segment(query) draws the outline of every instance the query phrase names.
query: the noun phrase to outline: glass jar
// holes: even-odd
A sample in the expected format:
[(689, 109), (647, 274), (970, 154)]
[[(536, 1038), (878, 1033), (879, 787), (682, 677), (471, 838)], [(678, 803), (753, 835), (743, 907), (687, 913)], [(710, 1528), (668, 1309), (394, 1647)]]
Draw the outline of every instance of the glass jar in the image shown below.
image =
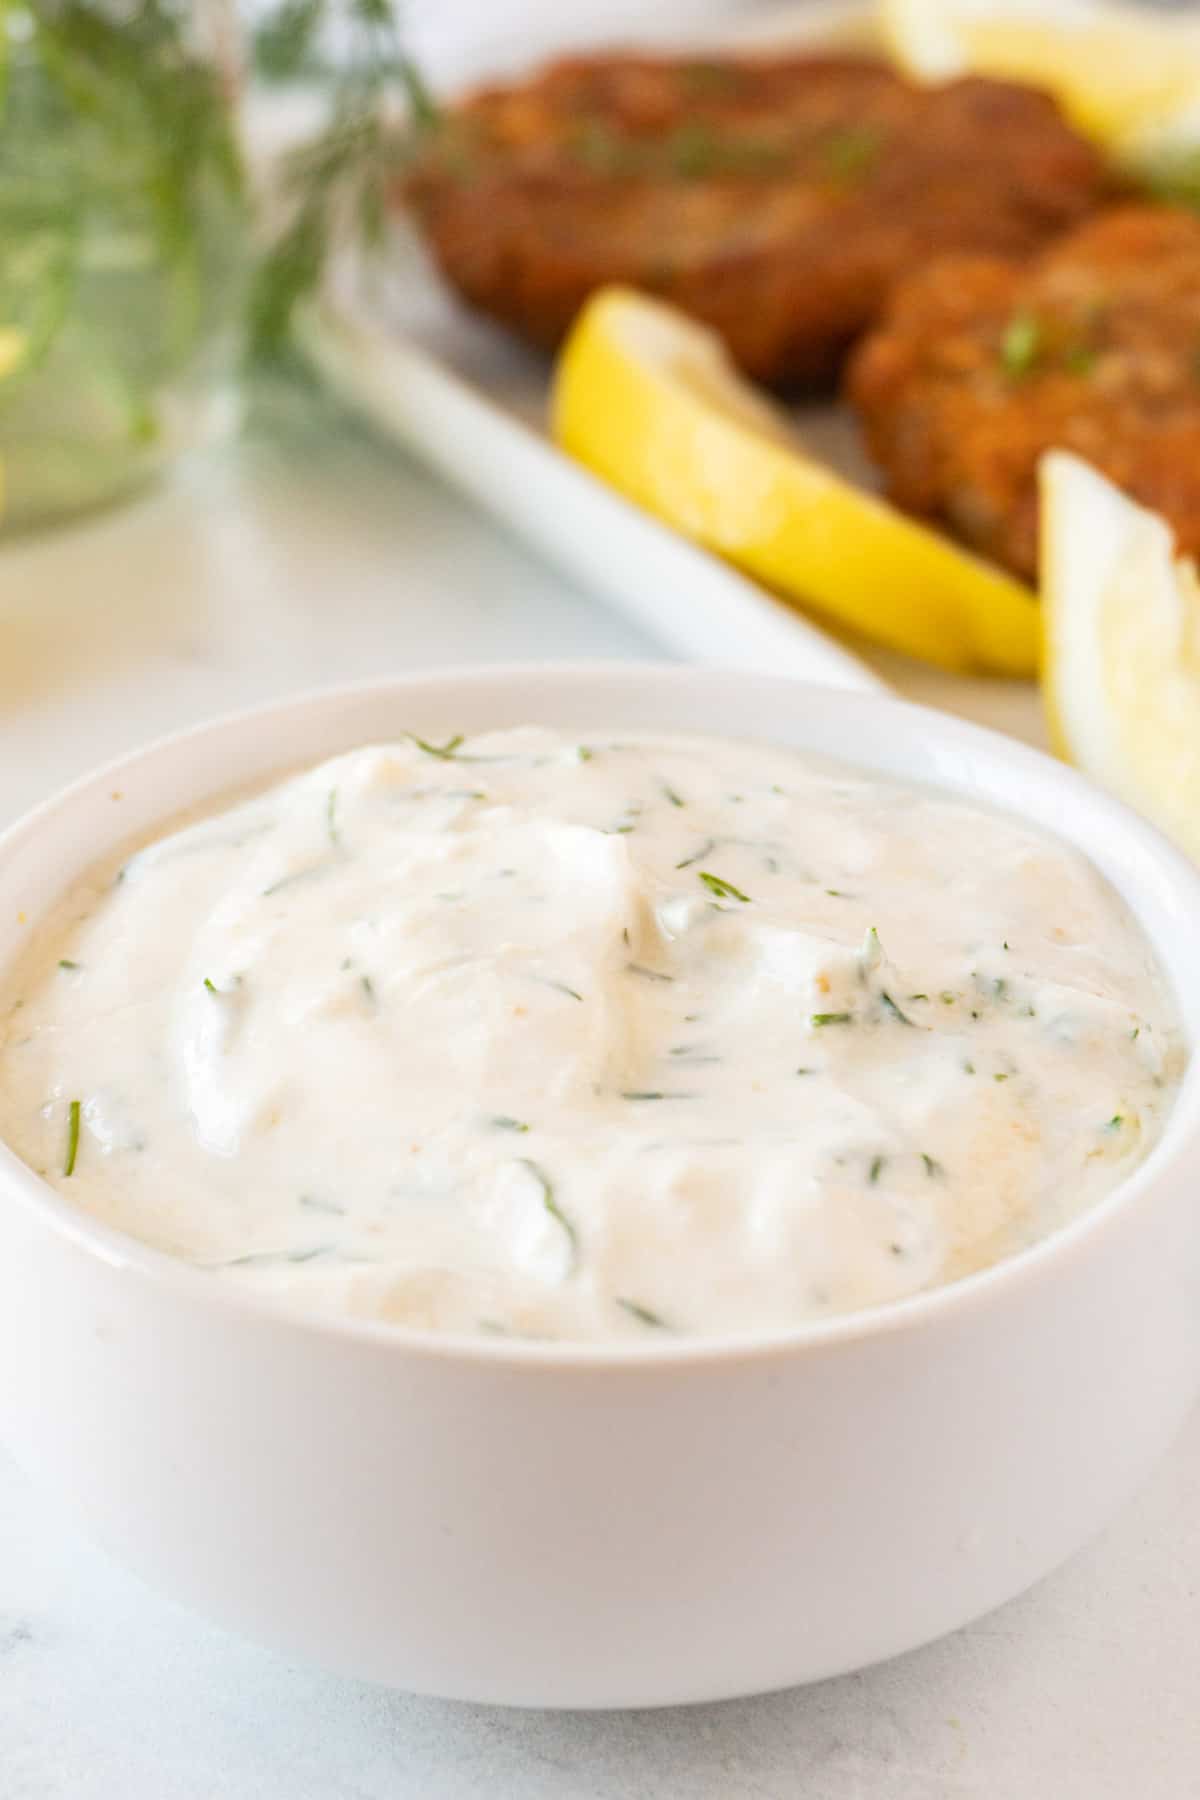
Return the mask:
[(19, 529), (99, 504), (142, 482), (230, 417), (248, 253), (243, 187), (233, 125), (232, 60), (198, 38), (195, 24), (205, 7), (155, 0), (1, 0), (0, 90), (0, 530)]

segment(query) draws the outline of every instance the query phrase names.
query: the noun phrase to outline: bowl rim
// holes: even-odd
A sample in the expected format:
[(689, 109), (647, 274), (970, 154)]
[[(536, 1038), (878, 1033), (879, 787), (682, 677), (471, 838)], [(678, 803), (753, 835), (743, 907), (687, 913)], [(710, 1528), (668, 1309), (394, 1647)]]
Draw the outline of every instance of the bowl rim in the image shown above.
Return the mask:
[[(549, 1375), (571, 1369), (612, 1372), (745, 1363), (817, 1352), (950, 1322), (1056, 1277), (1063, 1264), (1111, 1230), (1185, 1163), (1200, 1178), (1200, 1033), (1195, 1031), (1187, 1069), (1162, 1134), (1148, 1156), (1116, 1187), (1069, 1222), (983, 1269), (890, 1302), (784, 1328), (721, 1337), (701, 1335), (640, 1341), (530, 1340), (440, 1330), (334, 1313), (305, 1313), (295, 1303), (232, 1283), (213, 1282), (212, 1275), (88, 1215), (39, 1176), (0, 1138), (0, 1205), (19, 1203), (40, 1225), (117, 1274), (252, 1324), (434, 1360), (519, 1368)], [(101, 764), (28, 809), (0, 833), (0, 862), (35, 837), (57, 812), (142, 766), (181, 749), (258, 725), (265, 731), (294, 715), (406, 692), (548, 680), (569, 684), (651, 678), (676, 686), (719, 680), (836, 697), (854, 711), (887, 716), (1054, 785), (1100, 814), (1190, 898), (1200, 918), (1200, 872), (1158, 830), (1068, 766), (1003, 734), (879, 689), (845, 690), (791, 676), (721, 664), (668, 664), (599, 660), (582, 662), (520, 662), (441, 667), (302, 689), (169, 732)], [(1161, 957), (1160, 941), (1126, 898), (1156, 959)], [(1021, 818), (1019, 808), (983, 797), (980, 803)], [(954, 793), (966, 790), (950, 778), (924, 783)], [(305, 767), (284, 756), (265, 773)], [(1069, 830), (1058, 833), (1059, 840), (1088, 855)], [(854, 764), (854, 757), (814, 748), (809, 751)], [(221, 785), (206, 797), (217, 802), (230, 788)], [(893, 778), (921, 785), (919, 778), (898, 771)]]

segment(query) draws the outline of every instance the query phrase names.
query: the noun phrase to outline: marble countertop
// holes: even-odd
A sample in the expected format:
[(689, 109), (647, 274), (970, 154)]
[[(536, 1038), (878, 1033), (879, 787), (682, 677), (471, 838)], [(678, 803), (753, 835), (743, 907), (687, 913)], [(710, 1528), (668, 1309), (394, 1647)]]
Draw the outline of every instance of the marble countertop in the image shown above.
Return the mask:
[[(259, 1651), (185, 1615), (106, 1562), (0, 1456), (0, 1800), (489, 1800), (876, 1800), (1200, 1800), (1200, 1417), (1196, 1417), (1150, 1485), (1100, 1541), (1034, 1591), (953, 1638), (870, 1672), (775, 1697), (658, 1714), (526, 1715), (417, 1699), (339, 1680)], [(0, 553), (0, 821), (94, 763), (160, 731), (305, 685), (431, 663), (520, 657), (655, 656), (633, 626), (530, 560), (431, 478), (313, 402), (278, 399), (232, 455), (197, 462), (168, 487), (130, 507)], [(1036, 712), (1023, 692), (968, 683), (951, 689), (891, 666), (908, 690), (1037, 737)]]

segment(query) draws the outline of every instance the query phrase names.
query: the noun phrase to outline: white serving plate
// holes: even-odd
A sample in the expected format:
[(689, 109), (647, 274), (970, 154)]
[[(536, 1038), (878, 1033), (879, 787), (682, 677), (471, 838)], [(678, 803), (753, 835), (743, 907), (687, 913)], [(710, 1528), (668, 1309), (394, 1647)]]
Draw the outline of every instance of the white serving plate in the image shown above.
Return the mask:
[[(788, 1333), (725, 1344), (686, 1340), (600, 1347), (451, 1337), (351, 1320), (313, 1321), (271, 1306), (87, 1219), (0, 1147), (0, 1437), (114, 1555), (177, 1598), (246, 1635), (360, 1677), (447, 1696), (534, 1706), (635, 1706), (707, 1700), (817, 1679), (906, 1650), (995, 1606), (1064, 1559), (1112, 1516), (1176, 1433), (1200, 1378), (1200, 1066), (1192, 1066), (1162, 1140), (1123, 1186), (1070, 1226), (1018, 1256), (941, 1290)], [(1130, 905), (1174, 985), (1192, 1044), (1200, 1034), (1200, 877), (1159, 835), (1069, 771), (1006, 739), (893, 699), (738, 671), (593, 664), (443, 672), (302, 696), (165, 740), (93, 774), (0, 837), (0, 966), (9, 963), (57, 896), (90, 863), (183, 807), (397, 730), (473, 732), (533, 720), (582, 731), (608, 726), (711, 730), (839, 755), (866, 768), (947, 788), (1019, 813), (1082, 849)]]
[[(846, 648), (833, 633), (646, 515), (559, 451), (547, 436), (548, 363), (463, 307), (442, 282), (413, 230), (397, 221), (385, 256), (365, 268), (348, 256), (335, 267), (323, 296), (304, 311), (297, 327), (306, 353), (334, 390), (385, 434), (400, 443), (568, 574), (630, 614), (659, 641), (684, 657), (762, 668), (848, 686), (877, 685), (881, 677), (909, 695), (1040, 743), (1044, 735), (1033, 684), (957, 678), (858, 643)], [(719, 41), (753, 45), (772, 43), (871, 43), (870, 7), (865, 0), (838, 1), (775, 7)], [(865, 486), (877, 485), (845, 409), (823, 404), (796, 410), (797, 425), (810, 446)], [(469, 74), (527, 66), (538, 54), (509, 31), (472, 46)], [(652, 35), (662, 41), (667, 29), (657, 22)], [(713, 42), (692, 30), (687, 42)]]

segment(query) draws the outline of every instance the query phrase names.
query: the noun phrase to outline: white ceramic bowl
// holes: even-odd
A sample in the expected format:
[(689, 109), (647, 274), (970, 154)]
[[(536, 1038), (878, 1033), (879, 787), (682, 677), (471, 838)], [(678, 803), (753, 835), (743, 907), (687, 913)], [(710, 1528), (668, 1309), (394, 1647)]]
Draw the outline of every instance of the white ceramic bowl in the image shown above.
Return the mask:
[[(1069, 1228), (1006, 1263), (925, 1296), (760, 1341), (595, 1348), (460, 1339), (362, 1323), (314, 1322), (273, 1310), (81, 1217), (6, 1152), (0, 1152), (0, 1427), (23, 1465), (74, 1502), (89, 1532), (129, 1566), (196, 1609), (253, 1637), (364, 1677), (441, 1695), (542, 1706), (620, 1706), (703, 1700), (811, 1680), (905, 1650), (999, 1604), (1068, 1555), (1111, 1516), (1173, 1436), (1200, 1378), (1200, 1072), (1192, 1068), (1163, 1140), (1123, 1188)], [(1175, 984), (1193, 1043), (1200, 1032), (1200, 891), (1195, 874), (1157, 835), (1064, 768), (992, 734), (891, 700), (713, 668), (596, 667), (433, 674), (301, 698), (165, 741), (73, 787), (0, 839), (0, 964), (10, 958), (62, 886), (118, 841), (209, 795), (407, 728), (434, 735), (521, 723), (699, 729), (821, 750), (894, 775), (935, 783), (1020, 813), (1080, 846), (1129, 902)]]

